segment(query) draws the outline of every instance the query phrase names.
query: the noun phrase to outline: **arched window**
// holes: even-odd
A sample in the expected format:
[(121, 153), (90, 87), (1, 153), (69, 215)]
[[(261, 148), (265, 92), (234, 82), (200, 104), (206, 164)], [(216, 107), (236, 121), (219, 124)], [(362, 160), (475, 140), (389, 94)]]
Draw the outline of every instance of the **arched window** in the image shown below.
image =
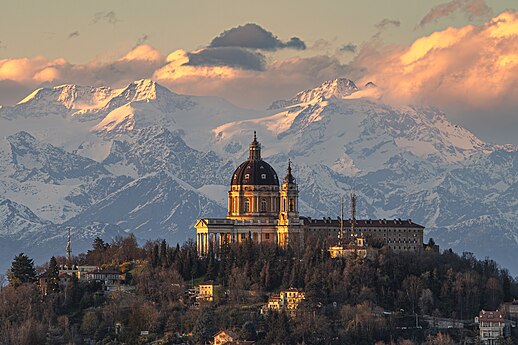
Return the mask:
[(267, 210), (267, 204), (266, 199), (262, 199), (261, 202), (261, 212), (266, 212)]
[(250, 201), (247, 197), (247, 199), (245, 199), (244, 206), (244, 212), (250, 212)]
[(295, 204), (294, 199), (290, 199), (289, 202), (289, 210), (290, 212), (294, 212), (295, 210)]

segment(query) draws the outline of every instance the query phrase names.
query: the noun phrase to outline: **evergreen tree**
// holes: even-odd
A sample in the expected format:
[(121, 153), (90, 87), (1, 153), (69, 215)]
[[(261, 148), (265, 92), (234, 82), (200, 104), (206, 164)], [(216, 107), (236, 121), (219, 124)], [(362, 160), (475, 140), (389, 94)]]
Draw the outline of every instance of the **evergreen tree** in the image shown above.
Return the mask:
[(246, 340), (253, 341), (257, 340), (257, 334), (256, 327), (254, 323), (250, 321), (246, 321), (248, 322), (245, 322), (241, 329), (240, 334), (241, 341), (242, 340)]
[(160, 261), (159, 254), (159, 245), (157, 244), (153, 245), (152, 256), (151, 264), (153, 268), (155, 268), (159, 265)]
[(159, 250), (159, 257), (160, 265), (163, 267), (168, 267), (167, 252), (167, 244), (165, 240), (162, 240)]
[(23, 253), (18, 254), (20, 255), (14, 257), (8, 276), (9, 284), (16, 287), (24, 283), (32, 283), (36, 281), (36, 272), (34, 268), (33, 260), (31, 259)]
[(215, 256), (212, 245), (210, 246), (209, 247), (208, 256), (207, 261), (208, 259), (206, 278), (209, 280), (214, 280), (217, 276), (217, 268), (216, 263)]
[(100, 237), (96, 237), (93, 242), (93, 250), (96, 251), (104, 251), (104, 250), (106, 247), (106, 245), (104, 241)]
[(212, 338), (216, 332), (216, 327), (215, 323), (213, 310), (209, 308), (206, 308), (201, 311), (201, 315), (197, 320), (193, 330), (193, 339), (196, 344), (204, 344)]
[(48, 288), (48, 292), (51, 293), (59, 292), (59, 268), (55, 257), (54, 256), (50, 259), (49, 263), (49, 267), (46, 273), (47, 274)]

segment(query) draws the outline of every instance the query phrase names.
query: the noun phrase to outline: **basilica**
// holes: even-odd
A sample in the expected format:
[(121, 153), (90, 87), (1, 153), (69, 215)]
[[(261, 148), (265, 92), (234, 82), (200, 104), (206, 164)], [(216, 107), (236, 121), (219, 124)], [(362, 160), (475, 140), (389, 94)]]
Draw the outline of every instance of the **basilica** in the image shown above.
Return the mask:
[[(238, 166), (231, 178), (230, 189), (228, 193), (228, 212), (226, 218), (205, 218), (197, 220), (195, 227), (197, 233), (196, 242), (199, 255), (207, 255), (210, 246), (216, 249), (227, 243), (239, 243), (250, 240), (256, 243), (272, 243), (284, 248), (288, 246), (302, 247), (305, 241), (314, 236), (324, 236), (335, 238), (344, 227), (345, 222), (347, 230), (352, 221), (331, 218), (315, 219), (299, 216), (298, 185), (292, 172), (291, 163), (288, 162), (287, 172), (280, 185), (277, 173), (261, 156), (261, 146), (254, 131), (254, 137), (249, 147), (249, 158)], [(391, 220), (382, 219), (370, 220), (353, 220), (358, 233), (387, 245), (396, 251), (421, 251), (423, 244), (423, 226), (413, 223), (410, 219), (406, 220), (397, 219)], [(355, 235), (346, 231), (345, 237)]]

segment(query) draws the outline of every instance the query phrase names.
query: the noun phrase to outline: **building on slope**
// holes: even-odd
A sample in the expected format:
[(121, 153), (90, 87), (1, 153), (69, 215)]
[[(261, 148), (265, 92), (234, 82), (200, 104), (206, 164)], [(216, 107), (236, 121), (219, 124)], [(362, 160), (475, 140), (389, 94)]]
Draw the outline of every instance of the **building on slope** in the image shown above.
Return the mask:
[[(254, 138), (249, 148), (249, 158), (238, 166), (231, 178), (230, 189), (228, 193), (228, 212), (226, 218), (203, 218), (196, 221), (195, 228), (197, 233), (196, 240), (199, 255), (206, 255), (211, 247), (216, 250), (226, 243), (241, 243), (249, 240), (255, 243), (272, 243), (284, 248), (288, 246), (301, 247), (307, 239), (316, 236), (326, 236), (336, 238), (341, 226), (350, 229), (352, 221), (328, 218), (318, 219), (299, 216), (298, 186), (289, 161), (286, 175), (279, 187), (279, 179), (275, 170), (261, 158), (261, 148), (254, 131)], [(382, 242), (395, 251), (421, 251), (423, 244), (423, 233), (424, 227), (409, 220), (396, 219), (392, 220), (355, 220), (355, 230), (372, 240)], [(343, 236), (352, 236), (346, 230)]]

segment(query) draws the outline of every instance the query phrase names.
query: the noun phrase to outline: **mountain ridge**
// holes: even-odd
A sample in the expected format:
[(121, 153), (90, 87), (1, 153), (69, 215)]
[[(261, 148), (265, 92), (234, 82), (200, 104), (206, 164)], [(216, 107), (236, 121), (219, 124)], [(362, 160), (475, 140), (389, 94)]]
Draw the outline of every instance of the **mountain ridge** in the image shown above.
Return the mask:
[[(141, 241), (163, 237), (171, 241), (182, 242), (195, 233), (191, 226), (198, 217), (226, 215), (225, 193), (233, 170), (246, 157), (252, 131), (257, 130), (265, 159), (282, 175), (288, 160), (292, 160), (294, 173), (299, 182), (301, 213), (312, 217), (335, 216), (339, 195), (355, 190), (359, 196), (358, 207), (359, 216), (369, 218), (408, 218), (427, 226), (427, 236), (431, 236), (444, 248), (473, 251), (479, 256), (491, 255), (504, 264), (512, 262), (512, 253), (518, 249), (518, 231), (511, 225), (518, 221), (518, 151), (514, 146), (485, 143), (467, 130), (450, 122), (445, 113), (435, 108), (419, 106), (395, 106), (361, 96), (361, 90), (351, 81), (343, 78), (326, 82), (313, 89), (302, 91), (266, 111), (251, 113), (214, 98), (179, 95), (149, 80), (135, 81), (114, 96), (113, 90), (101, 91), (110, 96), (97, 98), (95, 91), (91, 103), (83, 106), (80, 93), (72, 86), (60, 86), (69, 92), (59, 107), (54, 99), (33, 98), (21, 104), (0, 109), (1, 135), (5, 137), (0, 142), (0, 192), (20, 207), (9, 208), (10, 219), (33, 219), (35, 231), (21, 237), (9, 227), (0, 237), (9, 243), (37, 239), (43, 244), (32, 249), (39, 259), (51, 248), (64, 248), (66, 224), (70, 222), (85, 247), (92, 235), (108, 236), (134, 232)], [(491, 249), (484, 245), (489, 241), (495, 245)], [(37, 218), (26, 216), (30, 210)], [(39, 108), (36, 118), (30, 116)]]

